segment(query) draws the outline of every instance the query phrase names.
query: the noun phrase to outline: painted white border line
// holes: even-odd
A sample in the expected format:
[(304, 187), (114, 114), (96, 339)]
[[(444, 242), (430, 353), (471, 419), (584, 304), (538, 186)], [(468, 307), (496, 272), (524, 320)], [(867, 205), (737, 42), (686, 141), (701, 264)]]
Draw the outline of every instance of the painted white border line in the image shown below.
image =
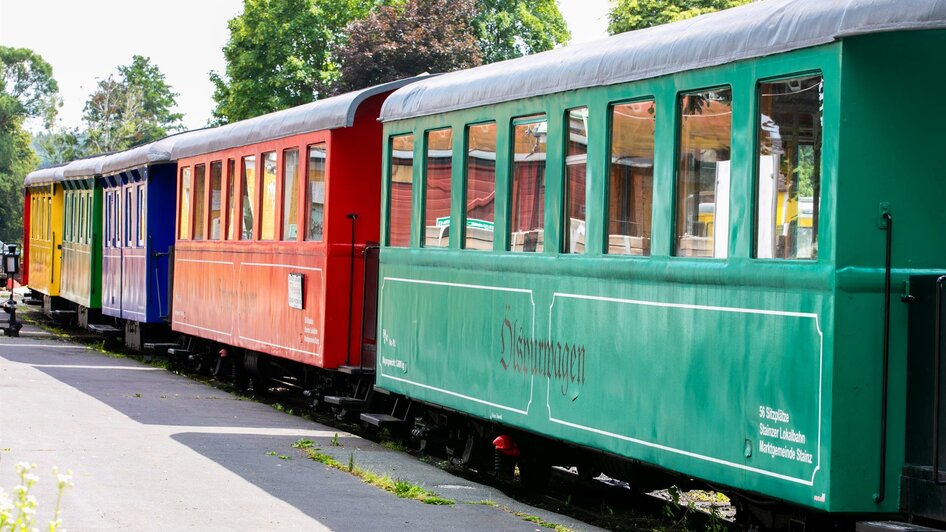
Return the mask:
[[(386, 281), (464, 288), (529, 294), (532, 307), (532, 337), (535, 337), (535, 321), (536, 313), (533, 293), (532, 289), (525, 289), (498, 287), (434, 281), (389, 277), (384, 277), (381, 284), (379, 298), (378, 323), (383, 324), (384, 294), (384, 289)], [(448, 390), (385, 374), (383, 370), (385, 364), (378, 364), (378, 372), (380, 376), (396, 381), (467, 400), (473, 402), (524, 415), (528, 415), (533, 401), (534, 393), (535, 375), (530, 378), (530, 396), (525, 410), (510, 407), (490, 402)]]
[(819, 380), (817, 460), (810, 479), (807, 480), (720, 459), (635, 438), (569, 422), (552, 417), (550, 403), (550, 383), (547, 392), (547, 407), (549, 415), (549, 421), (581, 430), (657, 449), (772, 477), (813, 487), (815, 477), (820, 469), (821, 447), (821, 436), (823, 420), (822, 398), (823, 394), (823, 361), (824, 339), (817, 313), (811, 313), (702, 305), (658, 302), (555, 292), (549, 310), (549, 330), (551, 335), (552, 312), (556, 298), (590, 300), (658, 307), (749, 314), (805, 318), (813, 320), (820, 339), (819, 346)]

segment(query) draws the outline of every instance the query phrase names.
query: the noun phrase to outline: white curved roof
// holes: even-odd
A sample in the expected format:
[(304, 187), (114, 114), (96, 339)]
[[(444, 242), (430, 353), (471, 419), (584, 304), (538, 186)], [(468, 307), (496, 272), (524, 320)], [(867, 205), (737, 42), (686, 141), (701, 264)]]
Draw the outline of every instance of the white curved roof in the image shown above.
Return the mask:
[(62, 179), (94, 177), (101, 174), (102, 166), (109, 156), (106, 154), (73, 161), (69, 163), (64, 167)]
[(170, 159), (175, 160), (188, 157), (304, 133), (352, 126), (359, 106), (370, 97), (400, 88), (411, 83), (431, 77), (428, 73), (417, 76), (399, 80), (328, 98), (303, 105), (211, 129), (201, 130), (177, 139), (171, 148)]
[(59, 165), (41, 169), (32, 172), (27, 175), (24, 180), (24, 187), (53, 183), (62, 181), (65, 163)]
[(419, 82), (394, 92), (386, 101), (381, 111), (381, 121), (388, 121), (452, 111), (583, 88), (628, 82), (824, 44), (853, 35), (894, 31), (946, 28), (946, 0), (763, 0), (739, 7), (669, 24), (621, 34), (612, 37), (557, 49), (538, 54), (451, 73)]

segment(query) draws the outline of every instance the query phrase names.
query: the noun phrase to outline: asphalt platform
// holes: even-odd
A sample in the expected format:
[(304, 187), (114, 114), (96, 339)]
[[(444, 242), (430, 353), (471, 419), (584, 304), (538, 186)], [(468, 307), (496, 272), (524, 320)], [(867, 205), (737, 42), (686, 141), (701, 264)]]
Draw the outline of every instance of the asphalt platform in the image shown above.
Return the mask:
[[(0, 337), (0, 487), (9, 493), (17, 483), (16, 462), (37, 463), (38, 484), (31, 490), (40, 503), (37, 513), (40, 529), (51, 517), (56, 495), (52, 466), (73, 472), (75, 486), (65, 490), (61, 505), (62, 524), (70, 531), (122, 530), (143, 531), (337, 530), (342, 531), (402, 530), (421, 531), (472, 530), (538, 531), (548, 529), (515, 515), (515, 511), (575, 530), (594, 529), (574, 519), (524, 505), (491, 488), (449, 474), (410, 455), (223, 391), (180, 375), (126, 358), (115, 358), (27, 324), (19, 338)], [(366, 483), (354, 475), (313, 461), (291, 445), (301, 438), (312, 439), (321, 451), (346, 464), (353, 459), (355, 466), (419, 485), (457, 503), (450, 505), (431, 505), (397, 496)]]

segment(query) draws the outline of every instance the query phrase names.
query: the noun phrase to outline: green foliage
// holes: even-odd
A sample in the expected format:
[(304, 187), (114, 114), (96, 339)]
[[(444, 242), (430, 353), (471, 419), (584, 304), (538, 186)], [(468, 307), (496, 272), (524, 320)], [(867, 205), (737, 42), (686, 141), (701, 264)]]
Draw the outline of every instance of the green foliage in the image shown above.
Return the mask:
[(612, 35), (690, 18), (700, 15), (749, 3), (754, 0), (616, 0), (609, 14), (609, 31)]
[(31, 147), (31, 136), (22, 128), (27, 118), (40, 119), (48, 125), (54, 120), (59, 103), (58, 86), (52, 75), (52, 67), (37, 54), (28, 49), (0, 46), (0, 241), (17, 242), (22, 239), (23, 205), (22, 182), (26, 175), (37, 167), (39, 159)]
[(480, 53), (475, 39), (472, 20), (475, 13), (473, 0), (409, 0), (405, 3), (394, 6), (382, 6), (364, 19), (348, 25), (348, 42), (338, 50), (337, 55), (341, 65), (340, 76), (332, 92), (342, 93), (427, 72), (446, 72), (480, 65)]
[(170, 132), (182, 130), (182, 114), (170, 112), (176, 104), (177, 93), (172, 91), (160, 69), (143, 56), (135, 55), (130, 65), (118, 67), (118, 77), (111, 75), (99, 81), (95, 90), (85, 105), (83, 119), (87, 127), (87, 153), (101, 153), (122, 150), (162, 138)]
[(332, 51), (344, 38), (344, 29), (351, 22), (367, 15), (374, 4), (358, 0), (244, 0), (244, 12), (229, 21), (230, 37), (223, 50), (227, 65), (225, 75), (211, 71), (210, 78), (215, 87), (214, 98), (216, 105), (213, 115), (217, 124), (245, 119), (314, 101), (337, 79), (339, 68), (332, 56)]
[(61, 164), (85, 157), (86, 151), (87, 135), (76, 128), (51, 128), (37, 134), (33, 137), (32, 146), (40, 158), (40, 166), (49, 166)]
[(556, 0), (478, 0), (477, 5), (477, 14), (474, 18), (473, 22), (484, 63), (491, 63), (548, 50), (568, 42), (570, 35), (566, 22), (559, 10)]
[(15, 48), (0, 46), (0, 129), (6, 130), (15, 119), (24, 117), (42, 118), (46, 124), (51, 124), (55, 118), (60, 101), (58, 93), (58, 84), (52, 76), (52, 67), (40, 56), (31, 50), (24, 48)]
[(31, 136), (21, 127), (21, 120), (16, 120), (6, 128), (0, 129), (0, 241), (9, 242), (21, 242), (23, 235), (23, 206), (24, 196), (22, 188), (23, 180), (27, 174), (37, 168), (39, 159), (31, 147)]

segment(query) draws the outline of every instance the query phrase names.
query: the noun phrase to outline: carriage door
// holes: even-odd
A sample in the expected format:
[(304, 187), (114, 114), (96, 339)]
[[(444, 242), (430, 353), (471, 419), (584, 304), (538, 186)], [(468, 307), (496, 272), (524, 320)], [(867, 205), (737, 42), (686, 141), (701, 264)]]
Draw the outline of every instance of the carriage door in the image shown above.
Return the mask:
[(376, 368), (376, 350), (378, 298), (379, 248), (378, 243), (367, 243), (364, 254), (364, 291), (362, 331), (361, 368)]
[(907, 404), (905, 462), (901, 482), (901, 508), (910, 513), (938, 520), (946, 520), (946, 440), (943, 436), (946, 419), (943, 397), (946, 384), (946, 291), (946, 275), (924, 275), (910, 277), (910, 291), (913, 298), (909, 307), (907, 374)]

